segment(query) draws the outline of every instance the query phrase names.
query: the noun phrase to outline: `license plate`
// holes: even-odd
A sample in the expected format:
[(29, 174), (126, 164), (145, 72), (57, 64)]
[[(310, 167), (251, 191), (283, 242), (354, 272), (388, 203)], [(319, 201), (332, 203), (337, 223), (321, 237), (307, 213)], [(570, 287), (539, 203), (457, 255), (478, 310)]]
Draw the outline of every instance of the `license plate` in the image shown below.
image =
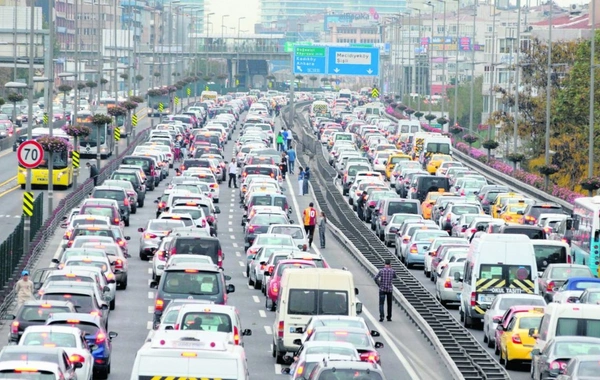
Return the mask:
[(497, 296), (493, 295), (479, 295), (478, 298), (478, 302), (483, 303), (492, 303), (494, 299)]
[(457, 293), (459, 294), (456, 294), (458, 300), (461, 300), (462, 296), (461, 298), (462, 294), (461, 293)]

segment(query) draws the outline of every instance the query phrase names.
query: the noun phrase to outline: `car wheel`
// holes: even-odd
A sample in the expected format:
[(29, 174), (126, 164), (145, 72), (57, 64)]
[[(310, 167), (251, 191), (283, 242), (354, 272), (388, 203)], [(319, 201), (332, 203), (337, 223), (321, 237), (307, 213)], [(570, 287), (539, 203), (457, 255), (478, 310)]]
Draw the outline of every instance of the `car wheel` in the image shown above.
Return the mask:
[(255, 286), (255, 282), (252, 279), (250, 275), (248, 275), (248, 285), (251, 286)]
[(144, 199), (140, 200), (138, 200), (138, 206), (139, 208), (143, 208), (144, 206)]
[(285, 354), (280, 353), (278, 349), (276, 348), (275, 347), (276, 353), (275, 357), (276, 359), (276, 364), (285, 364), (284, 355)]
[(463, 324), (465, 328), (471, 328), (472, 326), (472, 321), (470, 317), (469, 317), (467, 312), (462, 313), (464, 314)]
[(500, 355), (500, 350), (497, 343), (495, 343), (494, 346), (494, 354), (496, 355)]
[(149, 261), (149, 259), (148, 255), (142, 252), (141, 253), (140, 251), (139, 256), (142, 261)]
[(134, 214), (138, 213), (137, 212), (137, 206), (135, 205), (133, 205), (131, 209), (131, 213)]
[(487, 346), (489, 348), (493, 348), (494, 346), (494, 341), (490, 338), (488, 336), (487, 341), (488, 339)]
[(116, 304), (116, 299), (114, 299), (110, 301), (110, 305), (109, 309), (111, 310), (115, 310)]
[(391, 241), (385, 241), (385, 245), (388, 247), (392, 247), (392, 245)]
[(119, 289), (123, 290), (127, 289), (128, 283), (127, 277), (125, 277), (125, 279), (120, 285)]
[(425, 277), (430, 277), (430, 273), (432, 272), (424, 270), (424, 273)]
[(217, 198), (213, 198), (213, 202), (215, 203), (219, 203), (219, 199)]
[(260, 289), (262, 284), (262, 281), (256, 280), (254, 283), (254, 289)]

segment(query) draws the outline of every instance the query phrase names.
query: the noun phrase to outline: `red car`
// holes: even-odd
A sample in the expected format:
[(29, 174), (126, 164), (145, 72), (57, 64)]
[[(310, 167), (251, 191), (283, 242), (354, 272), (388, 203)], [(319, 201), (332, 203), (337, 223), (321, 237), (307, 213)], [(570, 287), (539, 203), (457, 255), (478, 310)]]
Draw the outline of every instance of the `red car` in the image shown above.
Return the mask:
[(284, 270), (288, 268), (316, 268), (316, 264), (314, 261), (294, 259), (288, 259), (286, 260), (282, 260), (278, 262), (275, 268), (271, 273), (271, 277), (269, 280), (268, 286), (266, 290), (266, 307), (271, 311), (275, 311), (275, 307), (280, 289), (280, 283)]
[[(505, 312), (503, 316), (494, 318), (494, 322), (498, 321), (498, 325), (502, 325), (506, 329), (513, 316), (518, 313), (527, 312), (540, 308), (540, 306), (526, 305), (518, 305), (511, 307)], [(500, 330), (496, 329), (494, 333), (495, 333), (495, 354), (498, 355), (500, 354), (500, 345), (501, 337), (505, 330)]]

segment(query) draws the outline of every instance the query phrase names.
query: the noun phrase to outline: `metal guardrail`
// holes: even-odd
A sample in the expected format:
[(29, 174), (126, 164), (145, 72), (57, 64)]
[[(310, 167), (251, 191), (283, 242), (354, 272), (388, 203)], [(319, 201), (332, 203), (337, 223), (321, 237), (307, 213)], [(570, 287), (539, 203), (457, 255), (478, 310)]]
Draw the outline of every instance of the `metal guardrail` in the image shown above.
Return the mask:
[[(421, 330), (425, 336), (440, 355), (447, 368), (456, 376), (453, 370), (457, 367), (463, 379), (510, 379), (509, 375), (464, 327), (459, 324), (454, 318), (389, 250), (373, 234), (357, 217), (351, 209), (345, 206), (345, 200), (333, 180), (337, 174), (324, 157), (323, 150), (311, 131), (307, 131), (302, 127), (307, 122), (296, 116), (293, 124), (298, 146), (298, 151), (303, 152), (307, 149), (309, 160), (307, 164), (314, 168), (313, 192), (320, 207), (328, 212), (330, 222), (340, 231), (335, 235), (345, 248), (355, 257), (364, 257), (378, 270), (382, 268), (386, 259), (390, 259), (399, 278), (393, 282), (397, 291), (395, 301)], [(305, 107), (309, 103), (299, 103), (296, 108)]]
[[(457, 159), (459, 161), (474, 169), (486, 177), (489, 181), (506, 186), (534, 199), (538, 199), (542, 201), (557, 203), (559, 205), (566, 211), (572, 213), (573, 209), (573, 205), (565, 200), (555, 197), (541, 190), (527, 184), (490, 167), (474, 158), (454, 148), (452, 152)], [(398, 123), (398, 119), (386, 113), (386, 117)]]
[[(52, 214), (44, 221), (42, 226), (40, 215), (40, 221), (35, 234), (35, 218), (32, 219), (32, 233), (33, 237), (29, 252), (21, 256), (20, 260), (14, 261), (7, 263), (8, 268), (13, 268), (11, 272), (12, 274), (0, 290), (0, 320), (10, 308), (15, 296), (14, 293), (14, 285), (19, 277), (19, 273), (25, 269), (32, 269), (43, 252), (48, 242), (60, 225), (64, 216), (68, 215), (71, 209), (78, 206), (89, 194), (92, 190), (94, 186), (92, 178), (88, 178), (85, 182), (59, 202)], [(116, 170), (126, 155), (130, 155), (138, 144), (145, 141), (149, 133), (150, 128), (146, 128), (136, 134), (135, 138), (126, 150), (117, 157), (107, 162), (100, 170), (98, 177), (99, 184), (110, 177), (111, 173)], [(17, 234), (20, 227), (22, 236), (22, 221), (12, 234)], [(43, 211), (43, 205), (36, 205), (35, 208)], [(0, 256), (0, 264), (4, 266), (4, 262)], [(43, 196), (40, 194), (35, 202)], [(21, 238), (21, 249), (22, 251), (22, 237)], [(14, 249), (19, 249), (17, 244)]]

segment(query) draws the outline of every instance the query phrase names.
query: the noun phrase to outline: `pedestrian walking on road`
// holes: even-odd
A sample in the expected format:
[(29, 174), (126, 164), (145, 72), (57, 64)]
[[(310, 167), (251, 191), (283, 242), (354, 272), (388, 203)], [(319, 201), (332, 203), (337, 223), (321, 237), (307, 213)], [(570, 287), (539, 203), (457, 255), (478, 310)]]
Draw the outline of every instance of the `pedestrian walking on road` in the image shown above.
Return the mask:
[(303, 188), (302, 195), (305, 195), (309, 193), (309, 184), (311, 172), (309, 167), (308, 166), (305, 170), (304, 175)]
[(15, 287), (15, 291), (17, 298), (17, 303), (18, 307), (22, 306), (25, 302), (30, 300), (34, 300), (34, 293), (33, 295), (34, 289), (33, 282), (29, 280), (29, 271), (25, 270), (21, 272), (21, 279), (16, 283)]
[(298, 187), (299, 191), (298, 195), (303, 195), (304, 181), (304, 175), (305, 173), (303, 168), (301, 167), (299, 167), (298, 182)]
[(232, 159), (228, 166), (228, 170), (229, 180), (228, 185), (230, 189), (233, 181), (234, 188), (238, 188), (237, 183), (237, 174), (238, 169), (237, 164), (234, 157)]
[(323, 211), (320, 213), (320, 217), (318, 223), (319, 236), (320, 244), (320, 248), (322, 249), (326, 248), (326, 239), (325, 241), (326, 225), (327, 219), (325, 214)]
[(90, 171), (90, 178), (92, 178), (94, 183), (94, 187), (97, 186), (98, 172), (98, 170), (95, 164), (90, 164), (90, 162), (87, 162), (86, 165), (87, 167)]
[(393, 284), (393, 280), (397, 278), (397, 274), (391, 267), (391, 260), (386, 258), (384, 268), (382, 268), (374, 278), (374, 280), (379, 287), (379, 313), (380, 317), (379, 321), (382, 322), (384, 321), (384, 303), (387, 299), (387, 321), (392, 321), (392, 300)]
[(290, 174), (294, 174), (294, 170), (296, 157), (296, 152), (293, 146), (290, 145), (290, 147), (287, 152), (288, 160), (288, 171)]
[(309, 240), (308, 245), (309, 249), (312, 245), (314, 234), (315, 228), (317, 224), (317, 211), (314, 207), (314, 205), (311, 201), (308, 208), (303, 211), (303, 219), (305, 231), (307, 235)]
[(291, 149), (293, 138), (293, 134), (290, 128), (288, 131), (287, 129), (287, 135), (285, 136), (286, 138), (287, 149)]
[(287, 172), (288, 172), (288, 158), (285, 152), (282, 152), (281, 156), (281, 160), (279, 166), (280, 169), (282, 174), (282, 178), (285, 180)]
[(278, 151), (282, 151), (283, 147), (284, 140), (283, 136), (282, 131), (280, 131), (277, 136), (276, 139), (277, 149)]

